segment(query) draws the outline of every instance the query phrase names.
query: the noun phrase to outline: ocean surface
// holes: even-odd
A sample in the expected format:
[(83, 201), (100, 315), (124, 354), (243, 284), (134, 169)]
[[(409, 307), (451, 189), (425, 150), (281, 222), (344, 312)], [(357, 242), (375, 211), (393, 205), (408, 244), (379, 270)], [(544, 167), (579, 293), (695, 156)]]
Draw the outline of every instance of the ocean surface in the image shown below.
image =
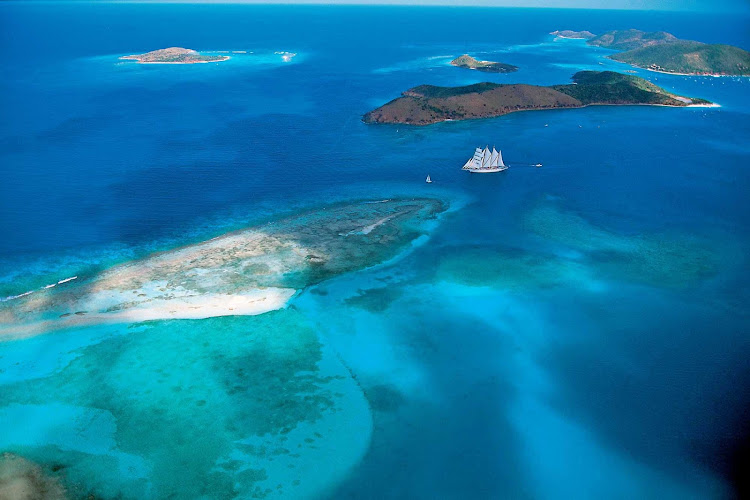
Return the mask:
[[(12, 297), (73, 276), (83, 281), (117, 264), (334, 203), (409, 197), (438, 198), (452, 207), (401, 255), (299, 290), (284, 309), (256, 316), (86, 326), (0, 343), (0, 450), (30, 459), (65, 484), (72, 498), (283, 498), (724, 499), (742, 495), (750, 403), (750, 201), (750, 78), (673, 76), (637, 70), (637, 74), (677, 94), (719, 102), (721, 108), (611, 107), (516, 113), (494, 119), (443, 123), (425, 127), (364, 125), (361, 115), (419, 84), (458, 85), (483, 81), (565, 84), (577, 70), (631, 70), (580, 40), (553, 40), (550, 30), (662, 29), (683, 38), (750, 48), (749, 18), (736, 15), (612, 11), (446, 8), (117, 4), (2, 2), (0, 11), (0, 297)], [(236, 52), (223, 64), (141, 65), (117, 58), (169, 46)], [(459, 171), (476, 146), (501, 148), (509, 171), (484, 177)], [(514, 74), (484, 74), (452, 67), (447, 62), (465, 53), (520, 66)]]

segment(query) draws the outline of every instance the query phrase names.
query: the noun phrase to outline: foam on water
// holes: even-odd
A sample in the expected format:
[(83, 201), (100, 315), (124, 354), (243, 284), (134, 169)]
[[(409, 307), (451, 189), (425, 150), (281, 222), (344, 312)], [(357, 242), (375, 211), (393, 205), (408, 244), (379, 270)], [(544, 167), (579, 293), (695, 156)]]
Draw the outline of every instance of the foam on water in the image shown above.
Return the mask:
[(450, 61), (458, 57), (454, 55), (438, 55), (436, 56), (429, 56), (413, 60), (401, 62), (393, 66), (380, 68), (373, 70), (373, 73), (388, 73), (400, 71), (415, 71), (443, 67), (447, 65), (450, 66)]

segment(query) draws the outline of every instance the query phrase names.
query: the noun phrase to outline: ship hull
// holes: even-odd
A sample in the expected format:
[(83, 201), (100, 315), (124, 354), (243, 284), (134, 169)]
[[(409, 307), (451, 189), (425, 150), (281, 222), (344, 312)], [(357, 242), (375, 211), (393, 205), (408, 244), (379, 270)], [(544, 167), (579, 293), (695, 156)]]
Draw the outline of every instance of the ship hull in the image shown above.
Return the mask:
[(463, 169), (471, 173), (494, 173), (506, 170), (508, 169), (508, 166), (505, 166), (501, 167), (493, 168), (473, 169), (469, 168), (465, 169)]

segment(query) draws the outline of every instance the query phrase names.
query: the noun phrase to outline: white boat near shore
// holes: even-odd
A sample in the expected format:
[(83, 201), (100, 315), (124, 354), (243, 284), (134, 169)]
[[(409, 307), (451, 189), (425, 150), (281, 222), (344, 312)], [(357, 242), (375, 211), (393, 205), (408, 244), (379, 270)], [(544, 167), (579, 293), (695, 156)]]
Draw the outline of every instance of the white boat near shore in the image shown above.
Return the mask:
[(503, 163), (501, 152), (493, 148), (491, 152), (487, 146), (486, 149), (476, 148), (474, 155), (466, 162), (462, 168), (462, 170), (474, 173), (491, 173), (503, 171), (508, 169), (508, 166)]

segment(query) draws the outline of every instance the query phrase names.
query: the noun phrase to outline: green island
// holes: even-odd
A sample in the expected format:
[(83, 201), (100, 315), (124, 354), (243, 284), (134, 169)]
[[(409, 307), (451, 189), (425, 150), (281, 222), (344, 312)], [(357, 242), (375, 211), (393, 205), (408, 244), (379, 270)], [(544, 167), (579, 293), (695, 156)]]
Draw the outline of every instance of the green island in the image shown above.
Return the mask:
[(608, 48), (622, 51), (626, 51), (649, 46), (678, 42), (680, 40), (673, 35), (664, 31), (648, 32), (632, 29), (626, 30), (616, 30), (607, 32), (601, 35), (592, 37), (587, 43), (590, 45)]
[(156, 50), (142, 54), (123, 56), (119, 59), (128, 60), (134, 60), (143, 64), (191, 64), (200, 63), (219, 62), (228, 60), (230, 56), (216, 55), (203, 55), (194, 50), (178, 47), (167, 48)]
[(732, 75), (737, 76), (750, 75), (750, 53), (739, 48), (727, 45), (711, 44), (689, 41), (679, 41), (674, 43), (648, 46), (609, 56), (614, 60), (655, 71), (667, 73), (691, 75)]
[(423, 85), (407, 90), (402, 96), (364, 115), (364, 123), (393, 123), (419, 125), (427, 125), (444, 121), (495, 117), (517, 111), (574, 108), (592, 105), (658, 105), (679, 107), (694, 106), (713, 106), (711, 102), (701, 99), (677, 96), (639, 77), (608, 71), (580, 71), (572, 77), (574, 83), (565, 85), (541, 86), (525, 84), (499, 84), (487, 82), (459, 87), (443, 87)]
[[(607, 56), (611, 59), (645, 69), (672, 74), (720, 76), (739, 76), (750, 75), (750, 52), (737, 47), (721, 44), (708, 44), (696, 41), (680, 39), (669, 33), (661, 31), (647, 32), (634, 29), (610, 31), (598, 36), (586, 37), (589, 45), (618, 50), (623, 52)], [(570, 38), (585, 38), (582, 36), (570, 36)], [(551, 33), (568, 33), (564, 31)]]
[(549, 33), (559, 38), (578, 39), (590, 39), (595, 37), (596, 35), (588, 31), (561, 30), (562, 31), (554, 31)]
[(517, 71), (518, 67), (508, 64), (496, 62), (478, 60), (466, 54), (465, 54), (451, 61), (452, 66), (492, 73), (508, 73)]

